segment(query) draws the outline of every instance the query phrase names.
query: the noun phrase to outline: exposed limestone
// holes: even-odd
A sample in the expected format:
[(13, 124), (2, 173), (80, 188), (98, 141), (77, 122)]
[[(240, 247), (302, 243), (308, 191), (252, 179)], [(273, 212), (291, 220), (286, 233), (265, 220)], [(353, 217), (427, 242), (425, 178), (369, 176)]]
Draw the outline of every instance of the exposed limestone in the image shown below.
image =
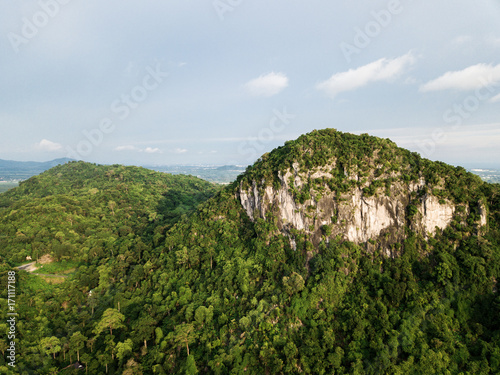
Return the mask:
[[(328, 238), (333, 238), (339, 235), (344, 239), (358, 244), (365, 243), (371, 239), (376, 239), (382, 249), (388, 256), (392, 255), (392, 245), (403, 241), (406, 235), (405, 226), (409, 223), (407, 209), (409, 204), (416, 199), (417, 213), (411, 220), (411, 228), (425, 237), (436, 235), (437, 228), (443, 230), (452, 222), (456, 209), (455, 205), (448, 201), (440, 199), (422, 190), (426, 187), (426, 181), (422, 178), (416, 181), (406, 183), (399, 179), (390, 186), (390, 194), (385, 194), (383, 189), (379, 189), (375, 195), (365, 197), (363, 190), (374, 177), (369, 175), (366, 184), (354, 186), (349, 192), (340, 194), (330, 190), (326, 184), (322, 188), (322, 194), (311, 193), (311, 198), (301, 203), (293, 195), (293, 189), (299, 189), (311, 180), (324, 177), (330, 179), (333, 175), (323, 169), (300, 174), (295, 165), (283, 175), (278, 172), (279, 186), (259, 186), (254, 180), (250, 188), (245, 190), (240, 186), (238, 194), (241, 203), (251, 220), (266, 217), (266, 213), (271, 212), (277, 216), (279, 229), (288, 236), (291, 229), (305, 231), (316, 245), (324, 238), (323, 226), (330, 226)], [(480, 211), (481, 217), (479, 225), (486, 225), (486, 210), (482, 205)], [(360, 182), (360, 177), (348, 174), (350, 178)]]
[(479, 226), (482, 227), (487, 225), (487, 209), (486, 207), (482, 202), (479, 206), (479, 211), (480, 215)]
[(442, 230), (446, 228), (452, 220), (455, 210), (455, 206), (450, 204), (451, 203), (440, 204), (437, 197), (430, 195), (425, 195), (422, 201), (422, 204), (419, 208), (422, 218), (422, 223), (426, 234), (434, 235), (436, 231), (436, 227)]

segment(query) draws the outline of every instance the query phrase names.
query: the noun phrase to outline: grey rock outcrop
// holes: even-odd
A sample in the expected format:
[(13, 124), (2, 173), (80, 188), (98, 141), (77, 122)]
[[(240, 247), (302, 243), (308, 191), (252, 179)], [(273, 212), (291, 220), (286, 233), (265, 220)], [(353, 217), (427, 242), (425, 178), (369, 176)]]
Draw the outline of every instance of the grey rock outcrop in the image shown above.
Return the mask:
[[(456, 212), (456, 205), (448, 200), (441, 199), (427, 192), (425, 188), (427, 184), (423, 178), (416, 182), (405, 182), (397, 177), (387, 190), (379, 188), (374, 195), (368, 196), (362, 191), (376, 178), (370, 175), (363, 184), (356, 184), (347, 192), (332, 191), (326, 183), (316, 183), (310, 194), (310, 198), (300, 203), (293, 192), (312, 181), (324, 181), (334, 177), (327, 171), (331, 166), (304, 173), (299, 172), (296, 165), (284, 174), (278, 173), (279, 183), (270, 185), (253, 181), (251, 187), (244, 189), (241, 184), (236, 195), (252, 221), (259, 217), (265, 219), (268, 212), (272, 212), (276, 217), (280, 231), (291, 238), (292, 247), (295, 242), (290, 234), (292, 228), (308, 234), (315, 246), (323, 239), (327, 241), (338, 236), (343, 239), (357, 244), (366, 243), (373, 238), (388, 256), (394, 256), (394, 244), (403, 242), (406, 235), (405, 226), (409, 227), (426, 238), (435, 235), (437, 229), (445, 229), (452, 221)], [(486, 225), (486, 210), (481, 208), (479, 225)], [(355, 182), (360, 181), (360, 177), (354, 174), (347, 177)], [(414, 212), (410, 215), (408, 208), (410, 204), (414, 205)]]

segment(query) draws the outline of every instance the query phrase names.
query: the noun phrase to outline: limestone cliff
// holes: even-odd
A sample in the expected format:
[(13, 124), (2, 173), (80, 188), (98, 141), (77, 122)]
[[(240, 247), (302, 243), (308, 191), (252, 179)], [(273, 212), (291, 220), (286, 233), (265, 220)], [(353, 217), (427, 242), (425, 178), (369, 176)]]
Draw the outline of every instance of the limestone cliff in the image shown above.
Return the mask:
[[(339, 180), (338, 171), (340, 166), (337, 159), (328, 160), (328, 164), (306, 169), (295, 161), (289, 169), (275, 171), (276, 177), (272, 183), (265, 179), (256, 179), (241, 181), (236, 194), (251, 220), (258, 218), (266, 219), (266, 214), (273, 215), (281, 232), (290, 237), (293, 243), (292, 229), (304, 231), (316, 246), (320, 241), (338, 237), (358, 244), (366, 243), (369, 248), (374, 243), (389, 256), (394, 256), (398, 248), (397, 244), (402, 243), (406, 236), (406, 227), (425, 237), (434, 236), (438, 229), (443, 230), (455, 219), (464, 222), (470, 210), (469, 204), (453, 202), (450, 198), (442, 197), (444, 190), (444, 179), (434, 178), (429, 183), (423, 175), (411, 180), (403, 178), (404, 168), (398, 171), (384, 171), (374, 157), (365, 159), (367, 169), (341, 167), (342, 175)], [(478, 202), (480, 217), (478, 225), (487, 225), (486, 209)], [(341, 188), (338, 181), (342, 181)]]

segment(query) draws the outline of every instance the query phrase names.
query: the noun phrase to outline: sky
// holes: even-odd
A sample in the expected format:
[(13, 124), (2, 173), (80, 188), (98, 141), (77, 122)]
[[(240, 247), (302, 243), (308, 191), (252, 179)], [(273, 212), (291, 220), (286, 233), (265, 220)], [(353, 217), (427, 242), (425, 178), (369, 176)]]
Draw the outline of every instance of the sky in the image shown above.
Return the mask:
[(200, 165), (251, 164), (262, 154), (315, 129), (331, 128), (357, 134), (366, 133), (388, 139), (429, 159), (467, 167), (500, 167), (500, 3), (496, 0), (469, 1), (459, 0), (424, 1), (400, 0), (312, 0), (173, 0), (167, 1), (19, 0), (0, 3), (0, 160), (44, 161), (65, 157), (105, 164), (115, 163), (146, 165), (196, 164)]

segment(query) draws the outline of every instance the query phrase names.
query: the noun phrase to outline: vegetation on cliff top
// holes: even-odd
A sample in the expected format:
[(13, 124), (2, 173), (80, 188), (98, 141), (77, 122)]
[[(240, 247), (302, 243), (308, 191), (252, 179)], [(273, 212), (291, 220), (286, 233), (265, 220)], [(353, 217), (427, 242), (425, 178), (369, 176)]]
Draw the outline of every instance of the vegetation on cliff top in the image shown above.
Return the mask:
[[(328, 184), (332, 190), (346, 192), (354, 186), (365, 186), (366, 182), (372, 183), (365, 188), (366, 195), (372, 195), (379, 189), (384, 192), (385, 187), (398, 180), (416, 182), (423, 178), (428, 186), (435, 189), (434, 193), (443, 199), (448, 198), (458, 203), (462, 203), (482, 195), (480, 190), (484, 183), (480, 178), (461, 167), (454, 167), (441, 162), (434, 162), (423, 158), (418, 154), (396, 146), (395, 142), (366, 134), (358, 135), (340, 132), (333, 129), (322, 129), (300, 136), (297, 140), (288, 142), (269, 153), (264, 154), (255, 164), (247, 168), (246, 173), (238, 177), (237, 181), (242, 184), (243, 189), (249, 188), (254, 181), (263, 186), (279, 184), (279, 172), (283, 176), (288, 171), (293, 170), (303, 175), (319, 169), (332, 175), (331, 180), (317, 179)], [(309, 179), (302, 189), (306, 196), (315, 188), (315, 181)], [(296, 192), (296, 196), (300, 199), (300, 192)]]

